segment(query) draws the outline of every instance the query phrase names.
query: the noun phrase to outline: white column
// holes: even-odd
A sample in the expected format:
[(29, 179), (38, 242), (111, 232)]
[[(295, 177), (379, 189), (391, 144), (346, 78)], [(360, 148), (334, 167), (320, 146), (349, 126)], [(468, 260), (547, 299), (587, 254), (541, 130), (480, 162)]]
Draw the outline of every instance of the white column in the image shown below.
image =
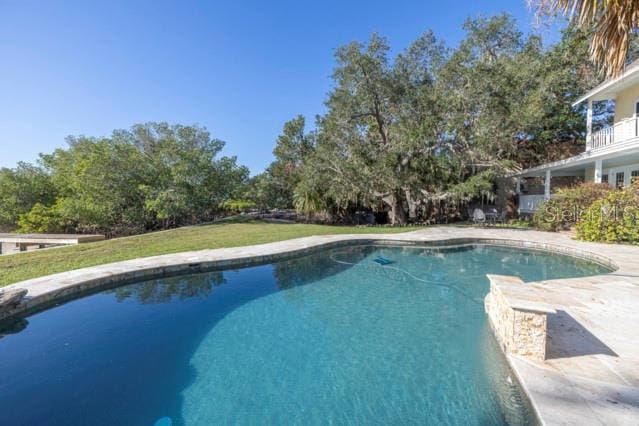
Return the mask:
[(549, 199), (551, 194), (551, 171), (546, 169), (546, 173), (544, 183), (544, 195), (546, 199)]
[(592, 100), (588, 98), (588, 110), (586, 113), (586, 150), (590, 150), (591, 142), (590, 144), (590, 139), (592, 136)]
[(520, 177), (516, 177), (515, 180), (515, 189), (517, 194), (520, 194), (521, 190), (521, 179)]
[(595, 161), (594, 182), (597, 183), (602, 183), (603, 170), (602, 169), (602, 160), (600, 159)]

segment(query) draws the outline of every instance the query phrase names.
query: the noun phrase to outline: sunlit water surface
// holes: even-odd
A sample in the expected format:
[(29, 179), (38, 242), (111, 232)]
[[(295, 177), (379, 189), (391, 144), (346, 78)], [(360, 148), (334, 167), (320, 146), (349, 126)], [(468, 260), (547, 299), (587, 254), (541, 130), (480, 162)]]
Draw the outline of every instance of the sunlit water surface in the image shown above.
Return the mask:
[[(485, 273), (517, 275), (527, 281), (598, 274), (606, 270), (595, 264), (563, 256), (514, 249), (482, 246), (443, 250), (408, 247), (359, 246), (329, 250), (288, 261), (230, 271), (218, 271), (135, 283), (75, 300), (5, 326), (5, 336), (0, 339), (0, 423), (10, 425), (94, 425), (341, 424), (448, 424), (471, 425), (530, 424), (535, 421), (488, 327), (482, 304), (489, 287)], [(394, 262), (384, 267), (373, 261), (380, 256)]]

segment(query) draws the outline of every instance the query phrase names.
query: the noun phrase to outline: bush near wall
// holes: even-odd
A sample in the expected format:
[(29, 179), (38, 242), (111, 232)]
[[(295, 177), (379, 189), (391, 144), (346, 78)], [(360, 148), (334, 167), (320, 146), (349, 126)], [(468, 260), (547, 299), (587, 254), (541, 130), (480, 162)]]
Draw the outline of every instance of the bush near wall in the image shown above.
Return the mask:
[(577, 238), (588, 241), (594, 241), (639, 244), (639, 181), (622, 190), (616, 190), (607, 194), (604, 198), (594, 201), (581, 217), (576, 226)]
[(230, 213), (235, 213), (246, 212), (256, 208), (257, 206), (255, 202), (249, 200), (237, 199), (231, 199), (221, 204), (221, 208)]
[(560, 189), (553, 197), (542, 204), (533, 216), (533, 225), (539, 229), (547, 231), (556, 231), (569, 229), (576, 224), (579, 218), (594, 202), (607, 196), (612, 190), (608, 184), (599, 184), (588, 182), (573, 187)]

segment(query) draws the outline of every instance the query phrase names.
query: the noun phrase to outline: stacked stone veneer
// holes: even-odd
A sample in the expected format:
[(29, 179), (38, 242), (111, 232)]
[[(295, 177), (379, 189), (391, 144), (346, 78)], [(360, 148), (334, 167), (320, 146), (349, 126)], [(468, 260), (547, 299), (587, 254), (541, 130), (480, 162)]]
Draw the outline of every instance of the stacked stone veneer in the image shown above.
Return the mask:
[(539, 361), (546, 360), (547, 326), (547, 315), (556, 313), (551, 307), (537, 300), (534, 290), (517, 277), (510, 276), (488, 275), (491, 284), (489, 293), (485, 299), (485, 309), (496, 337), (505, 352), (522, 356)]

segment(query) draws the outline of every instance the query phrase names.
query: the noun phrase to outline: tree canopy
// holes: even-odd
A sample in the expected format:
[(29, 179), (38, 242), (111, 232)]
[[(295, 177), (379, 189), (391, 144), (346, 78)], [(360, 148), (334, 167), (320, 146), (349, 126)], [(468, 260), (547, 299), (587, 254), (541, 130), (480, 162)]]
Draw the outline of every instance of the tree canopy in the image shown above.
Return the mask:
[(235, 157), (219, 157), (225, 142), (212, 138), (206, 129), (196, 126), (170, 125), (166, 123), (148, 123), (133, 126), (130, 130), (116, 130), (109, 138), (69, 137), (67, 149), (58, 149), (51, 154), (41, 155), (38, 166), (21, 164), (15, 170), (5, 169), (0, 170), (0, 196), (3, 200), (0, 215), (3, 227), (10, 228), (18, 224), (21, 231), (47, 232), (64, 231), (105, 233), (111, 235), (129, 234), (210, 220), (221, 211), (221, 206), (248, 177), (248, 168), (238, 165)]
[(545, 49), (539, 36), (522, 34), (511, 17), (505, 14), (486, 18), (470, 19), (463, 25), (467, 35), (455, 49), (449, 48), (429, 30), (393, 58), (388, 41), (374, 33), (367, 43), (354, 42), (337, 49), (332, 89), (326, 99), (327, 113), (317, 118), (315, 131), (303, 134), (303, 119), (298, 118), (288, 123), (275, 151), (276, 160), (259, 180), (262, 187), (274, 186), (279, 197), (291, 200), (298, 210), (310, 214), (324, 213), (336, 221), (359, 209), (387, 213), (392, 224), (452, 216), (459, 213), (449, 211), (451, 207), (478, 197), (491, 197), (495, 177), (513, 168), (529, 166), (547, 159), (549, 147), (557, 143), (582, 144), (585, 130), (583, 111), (571, 108), (571, 102), (598, 81), (597, 72), (588, 59), (588, 35), (569, 28), (558, 43)]

